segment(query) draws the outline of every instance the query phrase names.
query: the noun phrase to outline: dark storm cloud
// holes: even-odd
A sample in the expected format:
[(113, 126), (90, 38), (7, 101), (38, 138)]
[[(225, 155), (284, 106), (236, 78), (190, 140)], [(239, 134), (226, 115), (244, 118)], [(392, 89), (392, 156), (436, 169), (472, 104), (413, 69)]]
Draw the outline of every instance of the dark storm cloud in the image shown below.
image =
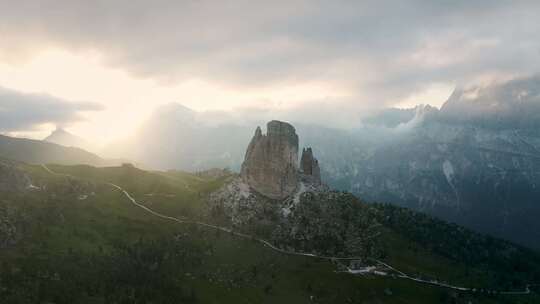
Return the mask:
[(537, 16), (540, 6), (538, 1), (229, 1), (86, 1), (76, 0), (54, 1), (0, 0), (0, 45), (7, 59), (14, 54), (26, 54), (42, 45), (57, 45), (74, 49), (96, 49), (103, 52), (105, 63), (127, 70), (137, 76), (174, 82), (189, 77), (207, 79), (235, 86), (250, 86), (313, 80), (334, 82), (359, 92), (373, 103), (401, 97), (436, 82), (465, 82), (487, 73), (528, 74), (540, 71), (540, 41), (537, 37), (540, 27)]
[(62, 124), (77, 121), (81, 119), (78, 113), (84, 111), (94, 111), (103, 109), (100, 105), (92, 103), (78, 102), (68, 102), (48, 95), (40, 94), (25, 94), (11, 90), (5, 89), (0, 87), (0, 131), (20, 131), (31, 130), (36, 126), (40, 124), (47, 123)]

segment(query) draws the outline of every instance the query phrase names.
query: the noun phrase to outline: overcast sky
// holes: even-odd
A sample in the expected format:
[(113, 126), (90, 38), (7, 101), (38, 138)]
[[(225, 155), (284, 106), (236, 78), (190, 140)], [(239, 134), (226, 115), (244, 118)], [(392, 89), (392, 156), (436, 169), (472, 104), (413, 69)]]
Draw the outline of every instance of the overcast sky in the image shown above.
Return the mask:
[(58, 0), (54, 1), (0, 0), (0, 133), (39, 137), (50, 131), (57, 124), (94, 141), (105, 141), (130, 134), (157, 106), (175, 101), (196, 110), (229, 110), (237, 108), (258, 108), (283, 111), (307, 109), (314, 119), (338, 126), (351, 126), (365, 112), (387, 106), (405, 106), (421, 103), (439, 105), (446, 100), (456, 85), (471, 85), (538, 73), (540, 69), (540, 1), (458, 1), (401, 1), (218, 1)]

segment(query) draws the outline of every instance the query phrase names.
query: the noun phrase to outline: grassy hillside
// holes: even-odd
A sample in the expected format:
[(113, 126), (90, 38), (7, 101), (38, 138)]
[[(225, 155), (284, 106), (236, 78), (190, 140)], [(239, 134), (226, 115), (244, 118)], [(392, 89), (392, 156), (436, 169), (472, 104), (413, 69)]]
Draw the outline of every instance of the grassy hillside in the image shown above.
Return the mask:
[(34, 140), (23, 138), (17, 138), (0, 135), (0, 157), (7, 158), (34, 164), (55, 163), (67, 165), (82, 164), (86, 164), (96, 166), (102, 166), (118, 164), (118, 162), (104, 159), (94, 154), (78, 148), (66, 147), (52, 143), (38, 140)]
[[(470, 303), (539, 303), (538, 295), (509, 296), (462, 293), (391, 277), (359, 276), (335, 272), (338, 268), (331, 262), (312, 258), (280, 254), (252, 240), (240, 239), (230, 234), (190, 224), (180, 224), (158, 218), (133, 205), (121, 192), (105, 183), (110, 182), (120, 185), (146, 206), (165, 214), (177, 217), (202, 218), (203, 202), (208, 194), (222, 185), (228, 177), (213, 178), (178, 172), (147, 172), (128, 166), (103, 168), (49, 165), (53, 171), (74, 176), (53, 175), (42, 167), (21, 164), (20, 168), (30, 176), (34, 185), (40, 188), (19, 192), (4, 192), (0, 197), (0, 227), (15, 227), (15, 241), (0, 248), (0, 299), (5, 303), (277, 303)], [(392, 225), (384, 235), (385, 259), (406, 270), (441, 276), (456, 283), (476, 283), (466, 276), (466, 271), (475, 272), (478, 278), (483, 276), (482, 269), (474, 268), (427, 248), (421, 241), (396, 232)]]

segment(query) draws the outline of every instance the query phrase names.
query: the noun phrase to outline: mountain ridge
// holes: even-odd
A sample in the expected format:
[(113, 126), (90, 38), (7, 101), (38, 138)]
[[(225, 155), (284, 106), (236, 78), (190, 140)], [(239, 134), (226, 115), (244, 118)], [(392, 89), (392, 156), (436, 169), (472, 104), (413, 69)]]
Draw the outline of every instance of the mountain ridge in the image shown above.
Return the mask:
[(104, 159), (97, 155), (76, 147), (66, 147), (61, 145), (40, 140), (36, 140), (24, 138), (19, 138), (0, 135), (0, 156), (11, 159), (29, 163), (39, 164), (48, 163), (69, 164), (73, 165), (78, 164), (84, 164), (98, 166), (117, 165), (121, 161)]

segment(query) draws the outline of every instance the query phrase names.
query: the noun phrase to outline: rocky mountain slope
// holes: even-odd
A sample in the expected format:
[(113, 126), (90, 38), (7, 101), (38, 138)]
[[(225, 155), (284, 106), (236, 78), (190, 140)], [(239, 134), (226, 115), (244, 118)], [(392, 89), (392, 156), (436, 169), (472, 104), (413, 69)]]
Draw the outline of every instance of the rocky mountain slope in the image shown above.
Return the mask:
[(325, 173), (332, 184), (357, 194), (367, 200), (388, 202), (426, 212), (439, 217), (483, 232), (513, 240), (540, 249), (540, 228), (536, 219), (540, 213), (538, 202), (540, 195), (540, 159), (537, 155), (527, 152), (528, 148), (513, 131), (495, 133), (470, 127), (457, 127), (433, 122), (416, 129), (412, 134), (393, 143), (379, 147), (370, 157), (355, 160), (350, 164), (340, 164)]

